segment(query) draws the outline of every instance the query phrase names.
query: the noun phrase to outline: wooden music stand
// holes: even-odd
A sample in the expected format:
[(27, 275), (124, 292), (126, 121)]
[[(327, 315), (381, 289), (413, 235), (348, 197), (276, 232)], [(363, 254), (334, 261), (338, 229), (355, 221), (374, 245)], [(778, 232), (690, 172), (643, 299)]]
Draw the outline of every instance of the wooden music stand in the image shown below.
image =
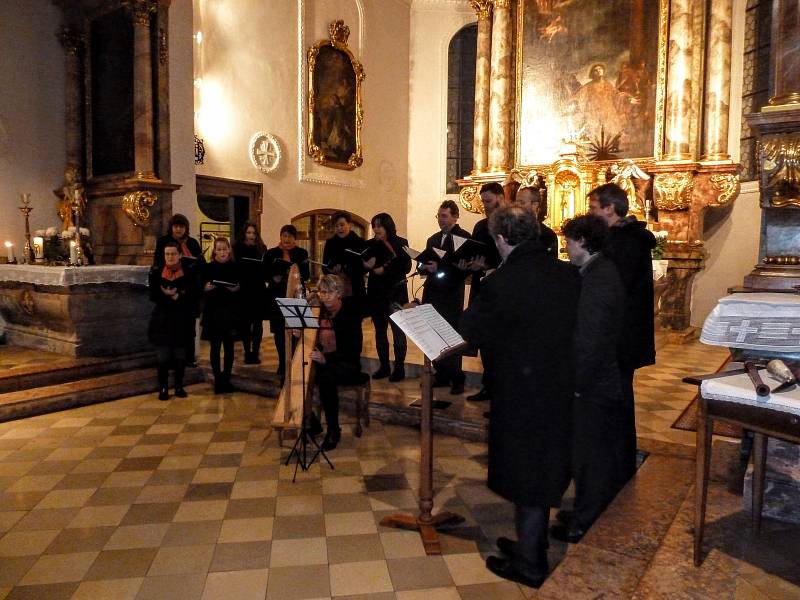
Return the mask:
[[(418, 516), (400, 513), (384, 517), (379, 524), (385, 527), (392, 527), (419, 531), (427, 555), (441, 555), (441, 548), (437, 528), (461, 524), (465, 519), (456, 513), (442, 512), (433, 516), (433, 454), (432, 409), (433, 394), (432, 387), (432, 362), (426, 355), (424, 362), (420, 385), (422, 402), (420, 426), (421, 440), (419, 508)], [(466, 344), (460, 344), (442, 353), (438, 359), (463, 351)]]

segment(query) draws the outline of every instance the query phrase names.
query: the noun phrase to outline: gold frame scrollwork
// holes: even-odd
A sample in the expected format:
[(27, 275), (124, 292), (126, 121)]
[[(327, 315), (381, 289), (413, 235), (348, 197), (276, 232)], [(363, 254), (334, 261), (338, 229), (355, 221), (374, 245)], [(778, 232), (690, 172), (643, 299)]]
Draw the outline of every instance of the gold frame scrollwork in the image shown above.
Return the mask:
[[(363, 164), (362, 138), (363, 110), (362, 82), (365, 77), (362, 65), (355, 57), (347, 45), (350, 30), (341, 19), (329, 24), (329, 39), (319, 41), (308, 49), (308, 101), (307, 116), (308, 122), (307, 145), (308, 153), (314, 161), (323, 166), (347, 170), (353, 170)], [(328, 46), (344, 53), (348, 58), (353, 69), (355, 77), (355, 150), (345, 163), (330, 160), (315, 141), (315, 115), (316, 107), (315, 72), (317, 65), (317, 58), (322, 48)]]
[(659, 173), (654, 176), (654, 198), (656, 206), (661, 210), (673, 211), (682, 210), (686, 210), (690, 208), (692, 199), (692, 193), (694, 186), (694, 178), (692, 173), (687, 171), (677, 172)]
[(153, 192), (148, 190), (137, 190), (124, 195), (122, 201), (122, 209), (125, 215), (132, 221), (135, 226), (140, 227), (150, 224), (151, 218), (149, 208), (155, 205), (158, 196)]
[(462, 186), (459, 192), (459, 202), (464, 209), (470, 212), (478, 214), (483, 214), (484, 208), (479, 192), (479, 186), (475, 185), (469, 185), (465, 186)]
[(714, 174), (710, 175), (709, 180), (712, 188), (717, 194), (715, 199), (709, 201), (708, 206), (713, 208), (725, 206), (738, 196), (740, 186), (738, 173), (727, 173), (723, 174)]
[(769, 205), (776, 208), (795, 207), (800, 207), (800, 135), (784, 135), (765, 136), (760, 143), (760, 166), (764, 195), (769, 197)]

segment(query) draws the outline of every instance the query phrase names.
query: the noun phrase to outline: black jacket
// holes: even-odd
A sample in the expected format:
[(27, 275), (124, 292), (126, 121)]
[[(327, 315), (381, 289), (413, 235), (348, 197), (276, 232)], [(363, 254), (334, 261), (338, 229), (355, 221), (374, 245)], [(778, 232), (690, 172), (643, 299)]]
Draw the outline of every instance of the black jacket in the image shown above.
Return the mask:
[(615, 265), (607, 257), (597, 253), (581, 270), (582, 282), (575, 334), (575, 390), (581, 401), (587, 401), (610, 406), (622, 406), (622, 391), (617, 359), (617, 350), (621, 329), (625, 298), (622, 283)]
[(576, 268), (561, 261), (554, 261), (536, 240), (518, 245), (499, 268), (485, 279), (476, 302), (462, 315), (460, 331), (467, 341), (479, 346), (487, 370), (493, 373), (490, 386), (492, 401), (489, 435), (488, 486), (495, 492), (514, 503), (529, 506), (557, 506), (570, 480), (572, 408), (574, 379), (573, 356), (573, 339), (581, 279)]
[[(403, 246), (408, 246), (408, 241), (404, 238), (397, 236), (389, 240), (395, 255), (381, 265), (376, 263), (376, 267), (383, 267), (384, 271), (380, 275), (374, 272), (374, 268), (369, 271), (367, 279), (367, 301), (370, 313), (385, 312), (393, 302), (404, 304), (408, 302), (408, 294), (405, 279), (411, 268), (411, 260), (408, 254), (403, 250)], [(369, 244), (382, 244), (383, 242), (376, 240), (370, 240)]]
[(497, 268), (501, 260), (494, 241), (489, 231), (488, 222), (488, 218), (484, 218), (477, 222), (473, 229), (472, 235), (472, 239), (482, 242), (486, 245), (485, 258), (487, 267), (486, 271), (472, 272), (469, 299), (470, 304), (480, 291), (481, 280), (485, 275), (487, 270)]
[(221, 263), (212, 260), (203, 267), (203, 311), (201, 323), (202, 327), (201, 339), (208, 340), (234, 338), (238, 335), (241, 315), (241, 307), (240, 303), (241, 291), (222, 284), (216, 284), (214, 288), (205, 292), (205, 284), (209, 282), (218, 281), (236, 284), (240, 284), (240, 273), (237, 263), (231, 260)]
[(543, 223), (540, 223), (540, 236), (539, 238), (540, 242), (545, 248), (548, 253), (555, 258), (558, 258), (559, 250), (559, 245), (557, 236), (553, 230)]
[[(168, 242), (181, 243), (169, 234), (161, 237), (157, 240), (154, 257), (153, 266), (164, 266), (164, 248)], [(196, 258), (198, 262), (187, 260), (181, 260), (184, 267), (203, 263), (202, 250), (198, 241), (195, 238), (189, 237), (186, 240), (187, 247), (192, 256)]]
[(345, 250), (350, 249), (360, 252), (366, 248), (366, 241), (351, 230), (344, 238), (334, 235), (325, 242), (322, 262), (327, 266), (323, 268), (325, 273), (333, 274), (336, 266), (341, 267), (341, 274), (347, 277), (352, 287), (352, 296), (362, 298), (365, 293), (364, 277), (365, 273), (361, 257)]
[[(352, 297), (344, 297), (342, 301), (342, 306), (332, 321), (336, 339), (336, 351), (325, 354), (327, 366), (332, 367), (337, 363), (343, 363), (360, 371), (360, 360), (363, 344), (362, 323), (364, 306), (363, 301)], [(324, 306), (321, 313), (321, 319), (325, 316)]]
[(247, 319), (267, 318), (271, 305), (266, 285), (267, 276), (266, 263), (266, 249), (255, 245), (248, 245), (238, 241), (233, 248), (233, 253), (240, 271), (241, 289), (240, 293), (241, 305)]
[(647, 229), (645, 223), (630, 217), (623, 220), (617, 225), (611, 227), (602, 252), (616, 265), (625, 290), (625, 305), (623, 316), (622, 335), (620, 336), (618, 357), (621, 369), (634, 369), (655, 363), (654, 316), (652, 263), (651, 250), (655, 247), (656, 241), (654, 235)]
[[(148, 328), (148, 338), (155, 346), (168, 346), (183, 347), (193, 335), (198, 285), (193, 271), (184, 270), (184, 275), (174, 280), (161, 279), (163, 266), (153, 266), (148, 274), (149, 296), (154, 305)], [(160, 287), (177, 289), (178, 293), (177, 301), (163, 293)]]
[[(443, 261), (439, 263), (437, 272), (433, 274), (421, 271), (426, 274), (422, 299), (423, 303), (431, 303), (451, 325), (457, 326), (458, 318), (463, 311), (464, 299), (465, 280), (471, 271), (462, 271), (449, 262), (446, 255)], [(426, 243), (426, 249), (435, 248), (442, 248), (443, 233), (439, 231), (431, 236)], [(448, 233), (470, 239), (470, 234), (456, 224)]]

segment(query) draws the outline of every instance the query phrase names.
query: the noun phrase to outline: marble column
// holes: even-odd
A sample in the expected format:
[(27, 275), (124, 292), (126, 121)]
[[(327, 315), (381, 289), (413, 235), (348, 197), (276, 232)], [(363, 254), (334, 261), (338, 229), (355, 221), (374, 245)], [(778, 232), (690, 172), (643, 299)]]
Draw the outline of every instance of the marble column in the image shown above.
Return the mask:
[(84, 163), (83, 143), (84, 139), (83, 116), (83, 97), (82, 93), (83, 85), (81, 62), (85, 41), (85, 36), (80, 32), (70, 27), (66, 27), (61, 30), (58, 37), (64, 49), (65, 55), (65, 129), (66, 163), (77, 166), (79, 176), (83, 179)]
[(490, 85), (491, 75), (491, 40), (492, 34), (491, 11), (492, 4), (491, 0), (471, 0), (471, 4), (478, 16), (475, 93), (475, 104), (473, 138), (473, 174), (478, 174), (487, 170), (488, 162), (489, 128)]
[(774, 69), (774, 94), (769, 101), (770, 105), (800, 104), (800, 0), (774, 0), (772, 19), (772, 34), (771, 38)]
[(692, 78), (693, 53), (695, 44), (692, 36), (695, 6), (694, 0), (671, 0), (670, 7), (669, 41), (666, 110), (665, 149), (663, 160), (672, 161), (690, 160), (693, 158), (690, 139), (692, 116), (695, 109), (693, 105), (694, 84)]
[(491, 47), (491, 73), (489, 117), (489, 143), (488, 154), (489, 170), (495, 172), (506, 171), (510, 165), (510, 147), (512, 116), (511, 89), (512, 81), (512, 34), (510, 0), (493, 0), (493, 11)]
[(130, 4), (134, 28), (134, 135), (135, 151), (134, 155), (136, 179), (155, 180), (154, 167), (153, 87), (152, 74), (151, 30), (151, 17), (156, 7), (152, 0), (133, 0)]
[(721, 161), (730, 159), (727, 149), (728, 143), (729, 121), (731, 49), (732, 0), (713, 0), (710, 4), (710, 10), (707, 34), (708, 38), (707, 45), (704, 114), (704, 140), (701, 161)]

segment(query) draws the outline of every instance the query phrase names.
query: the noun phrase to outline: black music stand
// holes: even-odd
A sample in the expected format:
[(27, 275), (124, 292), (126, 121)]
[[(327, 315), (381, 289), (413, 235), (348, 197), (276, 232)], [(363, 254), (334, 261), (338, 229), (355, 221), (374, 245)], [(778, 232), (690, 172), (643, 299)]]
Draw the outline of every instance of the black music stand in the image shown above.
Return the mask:
[[(296, 480), (298, 466), (306, 472), (319, 456), (322, 456), (331, 468), (335, 468), (322, 448), (313, 436), (309, 434), (309, 410), (306, 386), (305, 368), (308, 364), (303, 358), (302, 373), (302, 391), (303, 395), (301, 427), (297, 438), (285, 462), (288, 466), (294, 456), (297, 460), (292, 482)], [(285, 329), (297, 329), (305, 331), (307, 329), (319, 329), (320, 325), (317, 317), (313, 315), (307, 300), (291, 298), (277, 298), (276, 302), (285, 321)], [(301, 332), (301, 358), (305, 356), (305, 335)], [(312, 444), (317, 450), (313, 452), (309, 460), (309, 448)]]

